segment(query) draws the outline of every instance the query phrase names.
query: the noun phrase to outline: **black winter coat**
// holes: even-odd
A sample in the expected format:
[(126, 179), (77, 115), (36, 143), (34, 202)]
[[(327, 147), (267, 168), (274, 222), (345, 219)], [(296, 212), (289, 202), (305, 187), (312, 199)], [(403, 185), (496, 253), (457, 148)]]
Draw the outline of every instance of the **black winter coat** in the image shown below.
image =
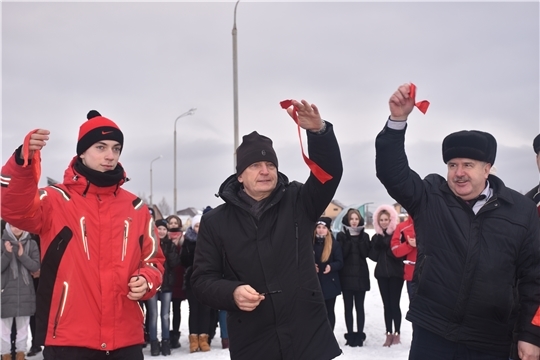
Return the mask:
[(392, 235), (387, 234), (384, 231), (384, 234), (374, 234), (371, 240), (371, 245), (369, 257), (372, 261), (377, 262), (374, 273), (376, 279), (396, 277), (403, 279), (404, 275), (404, 267), (403, 258), (396, 258), (391, 249), (390, 243)]
[[(335, 239), (332, 239), (332, 250), (329, 258), (326, 262), (322, 262), (321, 258), (324, 247), (324, 241), (315, 240), (314, 247), (315, 262), (318, 266), (319, 271), (317, 273), (323, 294), (324, 299), (326, 300), (334, 298), (341, 294), (342, 289), (339, 276), (339, 270), (341, 270), (343, 266), (343, 258), (341, 246)], [(331, 271), (325, 275), (324, 272), (327, 265), (330, 265)]]
[(409, 168), (404, 148), (404, 130), (396, 130), (385, 127), (376, 139), (376, 163), (377, 175), (392, 197), (409, 211), (414, 219), (418, 243), (418, 256), (414, 277), (417, 289), (406, 318), (413, 323), (452, 341), (464, 344), (472, 349), (508, 358), (513, 328), (517, 324), (518, 339), (540, 346), (540, 328), (530, 323), (540, 303), (540, 224), (534, 204), (522, 195), (506, 187), (498, 177), (489, 174), (488, 180), (494, 194), (476, 214), (460, 199), (455, 196), (448, 186), (446, 179), (436, 174), (429, 175), (423, 180)]
[(337, 239), (342, 248), (344, 261), (344, 265), (340, 272), (340, 278), (343, 291), (370, 291), (370, 278), (369, 271), (366, 259), (368, 256), (370, 248), (370, 242), (369, 235), (362, 229), (359, 235), (351, 236), (347, 229), (344, 229), (337, 234)]
[(175, 282), (175, 278), (176, 274), (175, 267), (180, 265), (180, 255), (177, 250), (175, 244), (169, 238), (165, 238), (160, 240), (161, 249), (165, 257), (163, 281), (161, 287), (161, 292), (170, 292), (173, 290), (173, 286)]
[(184, 276), (183, 289), (186, 290), (191, 289), (191, 284), (190, 282), (193, 271), (193, 267), (197, 242), (196, 240), (198, 235), (191, 227), (186, 232), (185, 238), (182, 246), (180, 254), (181, 264), (185, 269)]
[[(316, 222), (334, 195), (342, 175), (342, 165), (340, 152), (331, 124), (327, 122), (326, 131), (322, 134), (307, 133), (308, 146), (310, 158), (334, 178), (323, 184), (311, 174), (305, 183), (289, 182), (286, 176), (280, 173), (277, 187), (265, 201), (259, 217), (254, 216), (249, 205), (237, 197), (241, 187), (236, 175), (232, 175), (221, 185), (219, 193), (225, 203), (204, 215), (201, 222), (195, 255), (194, 270), (191, 281), (193, 290), (200, 301), (211, 307), (228, 311), (227, 323), (230, 342), (230, 355), (233, 360), (244, 359), (320, 360), (331, 359), (340, 355), (341, 351), (328, 321), (324, 300), (315, 268), (312, 239)], [(280, 291), (266, 296), (256, 309), (250, 312), (240, 311), (233, 299), (233, 292), (238, 286), (248, 284), (260, 293)]]

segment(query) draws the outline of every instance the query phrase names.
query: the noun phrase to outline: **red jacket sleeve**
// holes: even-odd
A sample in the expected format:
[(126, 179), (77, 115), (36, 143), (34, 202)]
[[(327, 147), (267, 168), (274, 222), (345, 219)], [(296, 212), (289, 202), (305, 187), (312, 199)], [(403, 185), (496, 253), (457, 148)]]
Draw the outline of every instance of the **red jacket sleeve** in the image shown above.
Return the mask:
[[(164, 264), (165, 258), (161, 249), (159, 236), (153, 220), (148, 211), (147, 213), (145, 221), (147, 229), (142, 239), (141, 254), (141, 266), (138, 272), (148, 281), (148, 290), (141, 300), (146, 300), (154, 296), (161, 286), (164, 272)], [(137, 273), (132, 275), (135, 276), (140, 275)]]

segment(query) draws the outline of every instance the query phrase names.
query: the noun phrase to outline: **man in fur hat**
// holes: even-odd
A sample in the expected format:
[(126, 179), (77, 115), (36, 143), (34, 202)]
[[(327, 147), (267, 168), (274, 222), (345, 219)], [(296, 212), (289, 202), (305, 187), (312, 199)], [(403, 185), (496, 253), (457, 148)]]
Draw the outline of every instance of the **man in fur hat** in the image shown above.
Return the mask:
[[(320, 360), (332, 359), (341, 353), (327, 318), (324, 300), (315, 269), (312, 241), (315, 223), (333, 197), (342, 175), (342, 165), (339, 147), (331, 124), (322, 120), (317, 107), (306, 102), (293, 101), (293, 105), (298, 109), (298, 124), (306, 130), (310, 158), (332, 177), (323, 183), (312, 172), (304, 184), (290, 180), (278, 170), (278, 159), (270, 139), (255, 132), (245, 135), (237, 151), (237, 171), (220, 186), (219, 195), (226, 202), (202, 216), (197, 243), (191, 287), (199, 300), (213, 308), (227, 310), (231, 360), (269, 359)], [(289, 115), (294, 110), (290, 106)]]
[(535, 206), (521, 194), (509, 188), (496, 176), (489, 173), (496, 156), (496, 140), (490, 133), (475, 130), (454, 132), (443, 140), (442, 154), (448, 170), (446, 178), (433, 173), (422, 179), (409, 167), (404, 148), (404, 142), (408, 116), (415, 106), (410, 84), (403, 84), (389, 99), (390, 117), (376, 139), (376, 168), (378, 177), (392, 197), (406, 208), (415, 220), (418, 254), (414, 278), (417, 288), (406, 318), (413, 323), (413, 336), (409, 360), (439, 359), (465, 359), (505, 360), (509, 358), (513, 329), (517, 332), (519, 358), (523, 360), (540, 360), (540, 323), (534, 319), (540, 303), (540, 226)]

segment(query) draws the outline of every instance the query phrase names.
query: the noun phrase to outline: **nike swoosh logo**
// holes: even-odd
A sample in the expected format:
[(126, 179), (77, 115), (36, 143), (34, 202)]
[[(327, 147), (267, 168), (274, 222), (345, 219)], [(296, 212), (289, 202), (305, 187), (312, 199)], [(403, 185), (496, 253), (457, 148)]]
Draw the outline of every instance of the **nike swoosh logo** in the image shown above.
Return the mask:
[(112, 131), (102, 131), (102, 135), (105, 135), (114, 132)]

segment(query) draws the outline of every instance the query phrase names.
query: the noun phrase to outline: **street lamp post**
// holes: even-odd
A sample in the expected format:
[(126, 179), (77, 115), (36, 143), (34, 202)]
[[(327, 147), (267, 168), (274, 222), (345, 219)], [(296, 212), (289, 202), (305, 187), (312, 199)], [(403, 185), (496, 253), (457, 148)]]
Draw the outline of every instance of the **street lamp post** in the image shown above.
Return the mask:
[(162, 155), (159, 155), (157, 158), (153, 159), (150, 163), (150, 207), (153, 207), (153, 187), (152, 182), (153, 178), (152, 171), (152, 166), (153, 162), (162, 158)]
[(174, 181), (174, 202), (173, 206), (174, 214), (175, 216), (177, 212), (177, 142), (176, 127), (177, 121), (181, 118), (185, 116), (193, 115), (197, 109), (195, 108), (191, 108), (186, 112), (180, 115), (175, 119), (174, 126)]
[(237, 51), (237, 39), (236, 16), (236, 12), (238, 4), (240, 0), (237, 0), (234, 10), (234, 20), (232, 32), (233, 44), (233, 90), (234, 120), (234, 139), (233, 160), (234, 172), (236, 168), (236, 157), (234, 154), (238, 146), (239, 137), (238, 132), (238, 74)]

